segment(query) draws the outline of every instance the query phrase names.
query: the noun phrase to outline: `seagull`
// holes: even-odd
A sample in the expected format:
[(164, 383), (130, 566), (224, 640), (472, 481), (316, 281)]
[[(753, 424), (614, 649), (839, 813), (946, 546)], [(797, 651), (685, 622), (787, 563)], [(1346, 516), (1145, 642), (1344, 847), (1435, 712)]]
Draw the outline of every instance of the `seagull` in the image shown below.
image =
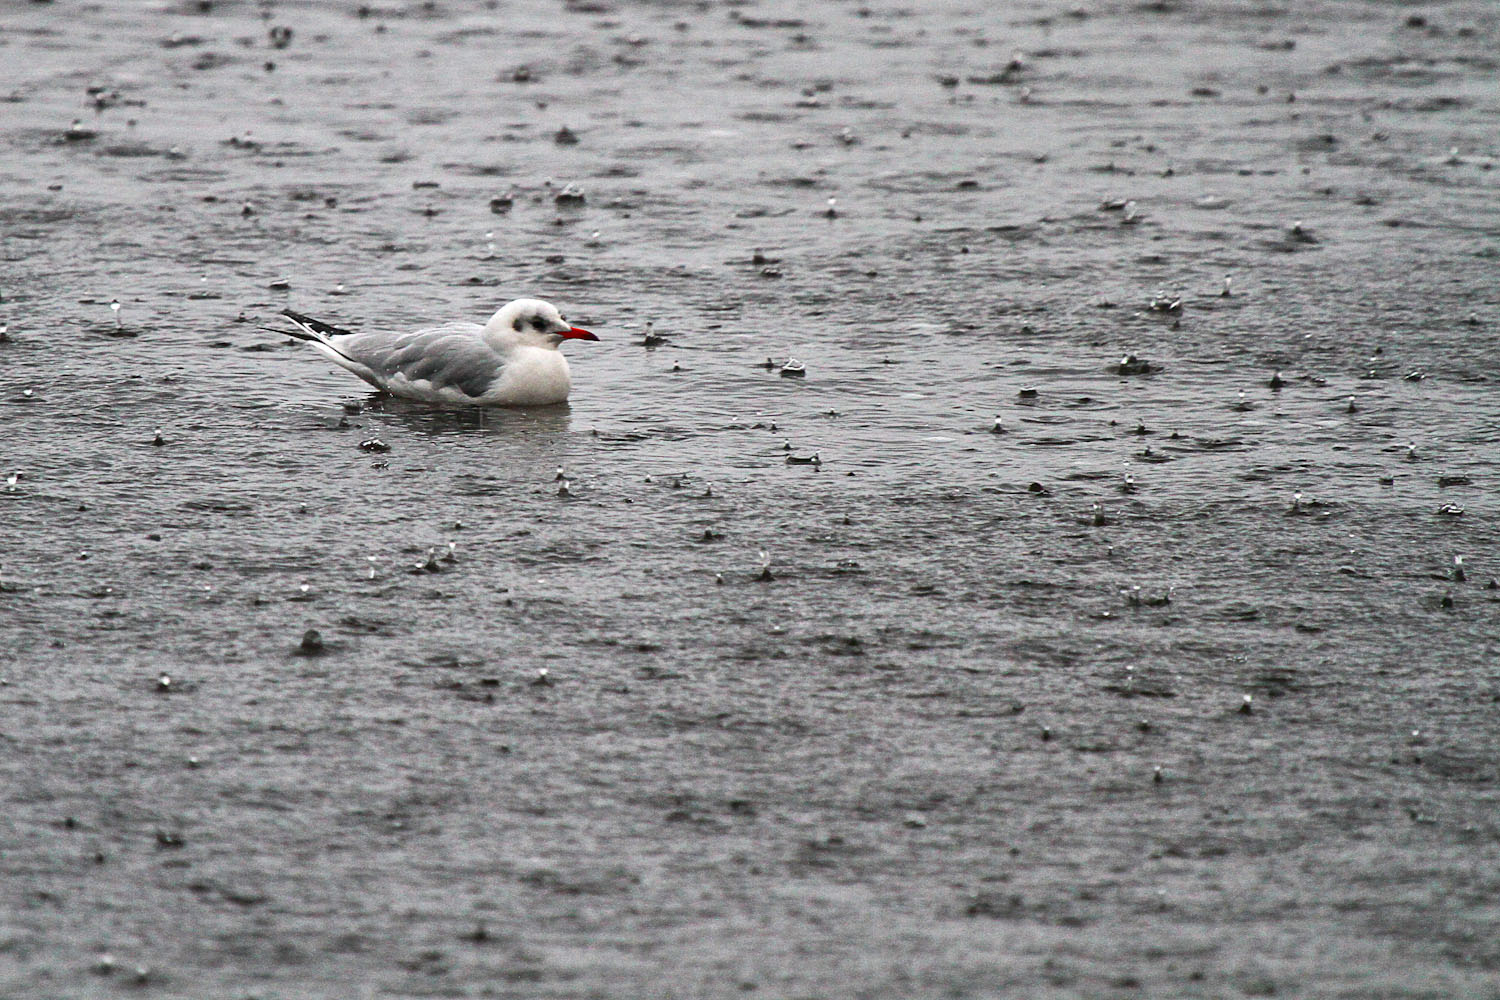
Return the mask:
[(521, 298), (505, 304), (484, 325), (468, 322), (451, 322), (406, 333), (378, 331), (352, 332), (286, 309), (282, 314), (298, 328), (289, 335), (310, 343), (324, 356), (388, 394), (428, 402), (480, 406), (539, 406), (566, 402), (571, 385), (568, 363), (557, 347), (565, 339), (598, 341), (597, 335), (566, 323), (556, 306), (536, 298)]

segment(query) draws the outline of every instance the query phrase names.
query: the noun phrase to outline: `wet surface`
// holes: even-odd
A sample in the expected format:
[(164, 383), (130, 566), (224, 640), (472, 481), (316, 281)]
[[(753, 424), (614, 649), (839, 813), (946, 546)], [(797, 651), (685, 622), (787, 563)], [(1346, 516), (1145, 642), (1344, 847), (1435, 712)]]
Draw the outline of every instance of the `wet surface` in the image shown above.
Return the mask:
[[(963, 5), (788, 4), (254, 5), (11, 9), (0, 21), (0, 226), (5, 234), (0, 347), (0, 758), (5, 770), (0, 981), (7, 995), (256, 995), (636, 996), (1187, 995), (1491, 996), (1500, 986), (1498, 797), (1500, 453), (1496, 16), (1490, 4), (1020, 6), (1002, 17)], [(570, 407), (479, 414), (387, 401), (269, 327), (286, 306), (350, 329), (484, 318), (518, 295), (543, 295), (604, 341), (566, 345), (575, 381)]]

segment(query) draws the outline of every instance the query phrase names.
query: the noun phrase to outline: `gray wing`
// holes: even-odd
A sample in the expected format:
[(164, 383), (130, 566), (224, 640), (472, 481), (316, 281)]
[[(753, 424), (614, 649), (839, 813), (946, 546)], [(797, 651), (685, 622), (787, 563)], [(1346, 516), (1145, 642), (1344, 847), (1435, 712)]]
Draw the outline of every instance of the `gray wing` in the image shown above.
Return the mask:
[(474, 398), (483, 397), (504, 366), (504, 358), (488, 346), (481, 337), (482, 327), (472, 323), (450, 323), (407, 333), (372, 332), (355, 334), (338, 344), (340, 351), (387, 379), (400, 375), (409, 381), (427, 381), (434, 390), (452, 388)]

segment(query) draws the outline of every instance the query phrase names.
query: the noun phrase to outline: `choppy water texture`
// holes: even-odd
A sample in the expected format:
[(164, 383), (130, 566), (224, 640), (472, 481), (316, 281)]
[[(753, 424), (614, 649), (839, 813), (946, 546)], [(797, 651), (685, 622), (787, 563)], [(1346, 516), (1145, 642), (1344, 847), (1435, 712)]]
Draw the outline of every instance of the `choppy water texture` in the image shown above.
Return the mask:
[[(4, 231), (0, 361), (1, 992), (8, 996), (156, 996), (1500, 996), (1500, 724), (1500, 504), (1498, 14), (1490, 2), (1120, 5), (929, 3), (228, 3), (136, 4), (11, 4), (0, 17), (0, 220)], [(390, 403), (266, 326), (284, 306), (353, 328), (475, 318), (520, 294), (544, 295), (605, 341), (568, 346), (576, 383), (571, 408), (479, 415)], [(648, 319), (668, 343), (639, 346)]]

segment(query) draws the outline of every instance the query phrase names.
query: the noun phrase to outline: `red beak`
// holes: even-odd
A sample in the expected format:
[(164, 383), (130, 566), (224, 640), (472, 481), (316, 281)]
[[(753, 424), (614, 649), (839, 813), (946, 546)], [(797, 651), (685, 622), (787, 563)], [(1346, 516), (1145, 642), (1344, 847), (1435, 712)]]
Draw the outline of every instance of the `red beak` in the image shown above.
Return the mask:
[(576, 327), (572, 327), (568, 330), (560, 334), (565, 339), (577, 339), (591, 341), (598, 341), (599, 339), (596, 335), (589, 331)]

